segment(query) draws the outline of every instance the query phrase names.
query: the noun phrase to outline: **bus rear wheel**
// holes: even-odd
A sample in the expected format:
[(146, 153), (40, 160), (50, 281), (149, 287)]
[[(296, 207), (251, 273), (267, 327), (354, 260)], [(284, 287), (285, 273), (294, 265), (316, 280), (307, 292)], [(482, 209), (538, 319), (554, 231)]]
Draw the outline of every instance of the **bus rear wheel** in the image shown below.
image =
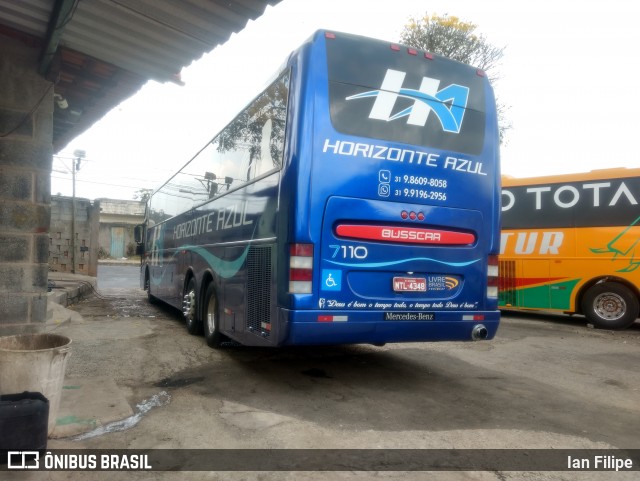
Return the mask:
[(582, 303), (582, 310), (587, 319), (597, 327), (603, 329), (623, 329), (629, 326), (637, 319), (640, 308), (638, 297), (628, 288), (621, 284), (613, 282), (604, 282), (606, 283), (597, 284), (588, 289), (583, 298)]
[(208, 286), (204, 298), (204, 336), (208, 345), (213, 348), (219, 348), (223, 342), (224, 338), (220, 331), (220, 321), (218, 311), (218, 306), (215, 291), (212, 281)]
[(198, 318), (197, 302), (196, 283), (194, 278), (191, 278), (188, 283), (183, 298), (183, 314), (188, 332), (193, 335), (199, 335), (202, 331), (202, 323)]

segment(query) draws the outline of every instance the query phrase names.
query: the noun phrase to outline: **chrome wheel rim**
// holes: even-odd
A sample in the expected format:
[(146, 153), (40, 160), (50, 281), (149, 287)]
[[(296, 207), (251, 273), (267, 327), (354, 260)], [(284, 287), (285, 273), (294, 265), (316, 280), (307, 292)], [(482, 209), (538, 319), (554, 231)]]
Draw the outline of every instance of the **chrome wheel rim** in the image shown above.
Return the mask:
[(215, 322), (215, 301), (214, 296), (211, 296), (208, 302), (207, 311), (207, 325), (209, 333), (214, 333), (216, 329)]
[(597, 315), (603, 319), (611, 321), (617, 320), (624, 316), (626, 309), (626, 303), (622, 297), (614, 293), (609, 292), (598, 295), (594, 300), (593, 307)]
[(186, 319), (189, 320), (194, 318), (195, 302), (195, 292), (196, 291), (192, 290), (185, 294), (183, 302), (183, 313)]

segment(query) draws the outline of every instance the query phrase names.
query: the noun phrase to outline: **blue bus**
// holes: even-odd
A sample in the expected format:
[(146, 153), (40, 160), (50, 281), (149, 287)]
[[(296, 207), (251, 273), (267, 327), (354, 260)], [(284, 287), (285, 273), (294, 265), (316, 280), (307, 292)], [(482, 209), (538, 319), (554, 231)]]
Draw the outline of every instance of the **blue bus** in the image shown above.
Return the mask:
[(310, 345), (492, 339), (499, 325), (497, 282), (498, 271), (500, 186), (499, 147), (495, 98), (484, 72), (452, 60), (404, 46), (343, 33), (319, 31), (293, 53), (271, 84), (149, 198), (145, 222), (137, 231), (142, 253), (141, 281), (151, 301), (160, 300), (182, 310), (189, 333), (203, 334), (211, 348), (229, 340), (252, 346)]

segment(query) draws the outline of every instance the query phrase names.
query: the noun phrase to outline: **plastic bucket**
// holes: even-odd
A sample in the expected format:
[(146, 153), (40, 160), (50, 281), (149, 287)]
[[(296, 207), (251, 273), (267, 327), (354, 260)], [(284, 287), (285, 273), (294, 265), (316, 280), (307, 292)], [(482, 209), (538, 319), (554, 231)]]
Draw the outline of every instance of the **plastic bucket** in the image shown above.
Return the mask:
[(71, 339), (57, 334), (28, 334), (22, 335), (0, 337), (0, 395), (19, 393), (25, 391), (42, 393), (49, 401), (48, 434), (55, 428), (65, 374), (66, 365), (71, 349)]
[(32, 451), (43, 451), (47, 448), (49, 401), (40, 393), (25, 392), (17, 394), (0, 395), (0, 463), (6, 463), (5, 450)]

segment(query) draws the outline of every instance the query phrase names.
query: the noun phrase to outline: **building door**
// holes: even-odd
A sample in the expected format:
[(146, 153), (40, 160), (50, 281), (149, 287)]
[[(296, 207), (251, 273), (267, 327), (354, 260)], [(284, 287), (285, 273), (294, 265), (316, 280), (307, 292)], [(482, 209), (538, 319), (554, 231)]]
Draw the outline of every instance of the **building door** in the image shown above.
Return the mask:
[(125, 249), (125, 227), (111, 227), (111, 241), (110, 256), (113, 258), (120, 258), (124, 257)]

